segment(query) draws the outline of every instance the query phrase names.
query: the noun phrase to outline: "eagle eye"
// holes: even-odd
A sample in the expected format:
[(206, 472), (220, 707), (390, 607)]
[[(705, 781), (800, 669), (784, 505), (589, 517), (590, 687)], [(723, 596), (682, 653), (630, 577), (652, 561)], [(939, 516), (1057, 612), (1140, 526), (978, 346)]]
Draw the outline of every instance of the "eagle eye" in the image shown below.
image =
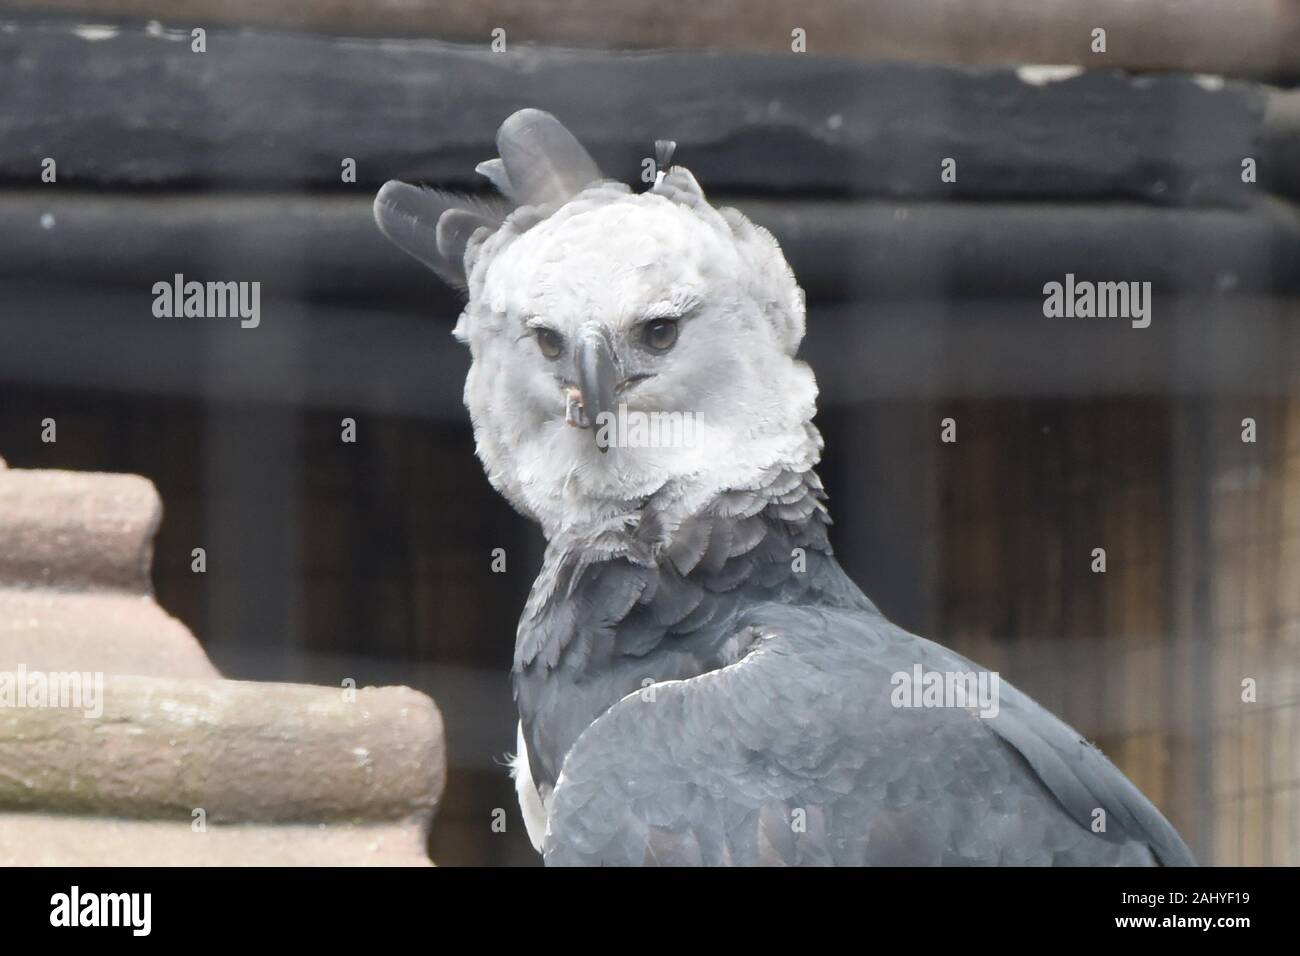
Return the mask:
[(658, 318), (645, 323), (642, 334), (643, 341), (650, 348), (656, 351), (666, 351), (674, 345), (677, 339), (678, 331), (678, 324), (676, 319), (668, 318)]
[(542, 354), (548, 359), (556, 359), (563, 350), (563, 337), (557, 332), (547, 327), (538, 327), (535, 334), (538, 346)]

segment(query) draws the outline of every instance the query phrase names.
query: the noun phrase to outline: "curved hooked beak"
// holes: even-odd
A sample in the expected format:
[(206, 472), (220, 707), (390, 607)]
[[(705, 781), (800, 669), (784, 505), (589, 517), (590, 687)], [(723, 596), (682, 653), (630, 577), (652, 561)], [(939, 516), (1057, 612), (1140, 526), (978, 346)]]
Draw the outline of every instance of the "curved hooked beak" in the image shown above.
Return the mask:
[(597, 326), (585, 326), (577, 335), (574, 347), (574, 379), (577, 383), (576, 396), (571, 389), (565, 421), (576, 427), (591, 429), (601, 452), (608, 451), (607, 445), (601, 443), (599, 426), (601, 413), (615, 413), (615, 398), (619, 372), (613, 348), (606, 333)]

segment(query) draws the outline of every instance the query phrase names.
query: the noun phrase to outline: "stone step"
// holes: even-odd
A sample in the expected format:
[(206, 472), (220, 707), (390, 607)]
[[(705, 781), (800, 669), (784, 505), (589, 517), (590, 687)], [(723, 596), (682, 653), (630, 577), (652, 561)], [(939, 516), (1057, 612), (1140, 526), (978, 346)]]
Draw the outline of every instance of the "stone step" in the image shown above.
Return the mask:
[(0, 808), (164, 820), (188, 826), (198, 810), (208, 822), (369, 822), (431, 819), (445, 780), (442, 717), (429, 697), (405, 687), (353, 689), (217, 680), (109, 676), (79, 696), (69, 694), (59, 706), (40, 706), (30, 691), (23, 707), (0, 673)]
[(71, 592), (48, 588), (0, 588), (0, 672), (24, 667), (30, 670), (72, 670), (122, 674), (197, 678), (221, 676), (187, 628), (157, 605), (149, 595), (101, 591)]
[(409, 822), (345, 825), (299, 824), (208, 825), (205, 832), (196, 832), (187, 822), (98, 818), (38, 813), (0, 813), (0, 866), (374, 866), (428, 866), (423, 826)]
[(10, 470), (0, 458), (0, 865), (427, 865), (426, 837), (447, 775), (442, 718), (431, 698), (407, 687), (361, 688), (222, 680), (191, 632), (154, 602), (149, 577), (153, 536), (161, 519), (161, 504), (151, 482), (139, 476)]
[(149, 578), (152, 539), (161, 520), (161, 504), (152, 483), (141, 476), (0, 468), (0, 586), (119, 589), (141, 594), (152, 593)]

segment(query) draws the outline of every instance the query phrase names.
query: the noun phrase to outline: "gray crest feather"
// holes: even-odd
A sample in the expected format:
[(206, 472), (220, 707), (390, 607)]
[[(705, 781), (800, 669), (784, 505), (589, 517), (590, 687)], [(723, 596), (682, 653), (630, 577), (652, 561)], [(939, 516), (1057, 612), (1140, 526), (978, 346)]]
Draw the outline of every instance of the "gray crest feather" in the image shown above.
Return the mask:
[(475, 233), (483, 227), (493, 232), (499, 224), (481, 213), (461, 208), (453, 208), (442, 214), (438, 220), (436, 232), (436, 243), (439, 253), (450, 266), (459, 266), (462, 284), (464, 279), (463, 263), (467, 246)]
[(515, 198), (514, 190), (507, 173), (503, 162), (499, 157), (479, 163), (476, 167), (476, 172), (488, 179), (501, 195), (511, 199)]
[(655, 156), (656, 170), (661, 171), (665, 171), (672, 165), (672, 161), (677, 147), (677, 141), (661, 139), (655, 141)]
[(484, 226), (494, 230), (510, 211), (503, 202), (415, 186), (394, 180), (386, 183), (377, 194), (373, 206), (375, 220), (382, 233), (404, 251), (427, 266), (447, 283), (463, 288), (465, 284), (463, 256), (468, 243), (477, 229)]
[(710, 208), (702, 189), (692, 173), (684, 167), (674, 166), (659, 176), (651, 191), (680, 204), (697, 209)]
[(585, 187), (601, 178), (600, 170), (587, 152), (572, 134), (552, 114), (536, 109), (523, 109), (513, 114), (502, 123), (497, 136), (497, 145), (504, 172), (515, 201), (526, 205), (559, 204), (571, 198)]

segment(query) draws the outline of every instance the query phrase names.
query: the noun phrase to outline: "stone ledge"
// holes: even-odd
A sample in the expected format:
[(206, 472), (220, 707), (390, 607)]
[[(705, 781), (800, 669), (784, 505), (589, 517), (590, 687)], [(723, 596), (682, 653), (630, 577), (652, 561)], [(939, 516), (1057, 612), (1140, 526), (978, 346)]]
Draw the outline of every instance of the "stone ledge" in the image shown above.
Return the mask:
[[(223, 680), (188, 629), (154, 602), (149, 577), (153, 537), (161, 519), (161, 504), (151, 482), (139, 476), (10, 470), (0, 458), (0, 865), (427, 865), (426, 837), (446, 779), (442, 715), (429, 697), (405, 687), (355, 689)], [(51, 676), (77, 674), (76, 695), (48, 707)]]
[(157, 605), (149, 595), (99, 591), (78, 593), (44, 588), (0, 588), (0, 670), (13, 670), (22, 665), (29, 670), (70, 670), (190, 678), (217, 678), (221, 676), (187, 628)]
[[(110, 676), (105, 679), (100, 717), (72, 707), (0, 706), (0, 809), (23, 809), (169, 820), (188, 826), (195, 808), (202, 808), (209, 822), (327, 822), (430, 821), (445, 781), (442, 717), (430, 698), (406, 687), (357, 689), (350, 703), (341, 688), (225, 681)], [(93, 712), (99, 705), (87, 700), (80, 703)]]
[(110, 588), (150, 594), (151, 541), (161, 520), (161, 503), (151, 482), (138, 475), (7, 469), (0, 471), (0, 585), (72, 588)]
[(356, 825), (209, 825), (205, 832), (195, 832), (187, 822), (125, 820), (36, 813), (0, 813), (0, 867), (29, 866), (429, 866), (423, 826), (411, 823)]

